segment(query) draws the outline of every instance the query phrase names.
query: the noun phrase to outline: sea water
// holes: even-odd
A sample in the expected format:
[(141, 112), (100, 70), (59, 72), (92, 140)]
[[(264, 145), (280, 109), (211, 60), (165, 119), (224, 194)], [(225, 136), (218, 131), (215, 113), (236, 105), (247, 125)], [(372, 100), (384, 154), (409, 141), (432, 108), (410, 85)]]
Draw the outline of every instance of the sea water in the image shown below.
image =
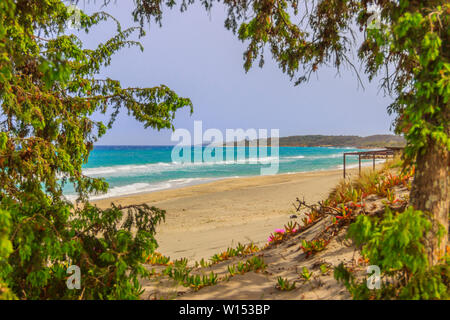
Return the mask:
[[(227, 148), (223, 148), (222, 158), (181, 163), (172, 161), (172, 152), (173, 146), (95, 146), (90, 155), (88, 163), (83, 166), (83, 174), (96, 178), (104, 178), (109, 184), (109, 191), (105, 194), (90, 195), (92, 200), (174, 188), (209, 182), (220, 179), (261, 175), (261, 168), (269, 167), (275, 156), (270, 153), (270, 148), (254, 157), (256, 150), (251, 150), (251, 147), (243, 147), (233, 148), (234, 155), (233, 159), (226, 155)], [(342, 168), (343, 152), (365, 151), (361, 149), (342, 147), (279, 147), (278, 156), (279, 161), (278, 174), (283, 174)], [(70, 200), (76, 199), (76, 195), (72, 186), (65, 185), (65, 195)], [(347, 157), (347, 167), (354, 167), (358, 165), (357, 157)], [(245, 154), (245, 158), (237, 157), (238, 153)], [(363, 161), (367, 166), (372, 160)], [(200, 152), (205, 151), (199, 146)], [(238, 148), (245, 148), (244, 152)], [(195, 152), (193, 148), (192, 156)]]

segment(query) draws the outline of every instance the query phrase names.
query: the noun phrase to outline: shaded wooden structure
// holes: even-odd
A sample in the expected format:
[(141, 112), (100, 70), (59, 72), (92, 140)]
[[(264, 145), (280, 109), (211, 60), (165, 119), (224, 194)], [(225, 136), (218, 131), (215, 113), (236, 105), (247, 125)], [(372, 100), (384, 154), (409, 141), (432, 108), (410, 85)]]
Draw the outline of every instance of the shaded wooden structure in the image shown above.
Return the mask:
[(345, 180), (346, 174), (346, 156), (358, 156), (359, 168), (359, 174), (361, 174), (361, 160), (368, 159), (373, 159), (373, 170), (375, 170), (375, 159), (386, 159), (390, 157), (394, 157), (394, 156), (399, 153), (404, 149), (401, 147), (386, 147), (385, 149), (381, 150), (366, 151), (358, 152), (348, 152), (343, 154), (343, 176)]

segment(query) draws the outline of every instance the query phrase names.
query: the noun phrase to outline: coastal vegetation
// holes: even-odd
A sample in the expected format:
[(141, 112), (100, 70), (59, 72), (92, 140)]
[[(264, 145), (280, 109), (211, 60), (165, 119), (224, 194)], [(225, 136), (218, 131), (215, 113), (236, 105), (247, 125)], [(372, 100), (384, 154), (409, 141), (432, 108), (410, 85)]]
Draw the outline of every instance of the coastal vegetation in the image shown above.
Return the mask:
[[(116, 21), (116, 35), (92, 49), (85, 49), (81, 41), (75, 35), (66, 33), (68, 24), (73, 18), (65, 3), (59, 0), (37, 1), (19, 1), (5, 0), (0, 3), (0, 223), (0, 294), (2, 298), (35, 299), (137, 299), (142, 292), (138, 279), (150, 274), (143, 266), (145, 259), (158, 246), (154, 237), (156, 225), (164, 219), (165, 211), (143, 204), (126, 206), (112, 206), (103, 210), (89, 203), (88, 194), (99, 193), (108, 190), (108, 184), (102, 179), (94, 179), (82, 174), (82, 164), (86, 163), (95, 143), (113, 124), (121, 109), (132, 115), (146, 126), (157, 129), (171, 128), (176, 111), (184, 107), (192, 108), (191, 100), (181, 97), (164, 85), (151, 88), (123, 87), (119, 80), (98, 77), (99, 70), (111, 64), (111, 56), (126, 47), (135, 46), (142, 48), (138, 42), (128, 39), (134, 34), (144, 36), (144, 31), (138, 27), (123, 29), (114, 18), (102, 12), (89, 16), (81, 12), (79, 19), (79, 30), (85, 32), (107, 20)], [(69, 266), (78, 266), (82, 275), (82, 290), (70, 290), (66, 284)], [(63, 197), (63, 186), (71, 183), (79, 196), (75, 206)], [(92, 120), (92, 114), (97, 112), (109, 117), (105, 123)]]
[[(214, 271), (218, 276), (215, 286), (230, 281), (232, 276), (241, 275), (254, 271), (264, 272), (268, 281), (274, 281), (276, 290), (283, 292), (298, 292), (313, 291), (322, 286), (323, 279), (334, 278), (345, 286), (353, 299), (448, 299), (450, 295), (450, 268), (447, 259), (431, 267), (427, 255), (425, 236), (431, 225), (429, 218), (409, 205), (408, 193), (415, 169), (401, 171), (404, 162), (398, 158), (387, 163), (380, 169), (374, 172), (367, 169), (360, 177), (344, 180), (338, 184), (326, 199), (315, 204), (310, 204), (297, 199), (296, 211), (306, 216), (315, 216), (315, 220), (307, 219), (301, 224), (292, 222), (280, 229), (276, 229), (269, 237), (265, 246), (258, 250), (244, 250), (245, 245), (239, 244), (237, 249), (230, 248), (222, 253), (213, 255), (208, 263), (196, 263), (190, 270), (199, 275)], [(330, 263), (327, 259), (334, 255), (327, 253), (331, 243), (337, 253), (349, 245), (336, 240), (344, 237), (351, 242), (350, 259), (339, 264), (335, 262)], [(368, 278), (365, 270), (370, 265), (380, 266), (380, 288), (371, 290), (367, 285)], [(278, 251), (283, 260), (291, 259), (296, 271), (287, 273), (279, 270), (280, 261), (276, 259), (261, 259), (266, 256), (272, 256)], [(289, 259), (285, 248), (296, 248)], [(303, 253), (300, 260), (297, 252)], [(190, 294), (184, 291), (175, 294)], [(359, 252), (355, 257), (355, 250)], [(219, 271), (225, 267), (225, 271)]]
[[(392, 1), (365, 0), (359, 1), (322, 1), (315, 3), (301, 3), (297, 1), (245, 0), (238, 3), (225, 1), (229, 8), (229, 16), (226, 22), (227, 27), (237, 33), (239, 39), (248, 44), (244, 57), (244, 69), (249, 70), (256, 61), (263, 67), (266, 48), (270, 48), (270, 52), (282, 71), (288, 74), (298, 85), (307, 81), (321, 66), (332, 65), (338, 69), (347, 67), (354, 71), (362, 85), (361, 77), (350, 54), (356, 50), (365, 74), (371, 80), (381, 77), (381, 88), (394, 97), (394, 102), (388, 106), (388, 113), (397, 115), (394, 122), (395, 132), (404, 135), (406, 142), (404, 155), (407, 165), (415, 165), (415, 173), (410, 194), (410, 204), (417, 210), (430, 213), (432, 227), (427, 231), (426, 236), (429, 264), (434, 265), (441, 263), (445, 257), (448, 240), (449, 218), (449, 193), (450, 107), (450, 56), (449, 43), (450, 5), (447, 0), (423, 1), (412, 1), (408, 0)], [(354, 29), (356, 23), (364, 38), (359, 42)], [(448, 236), (440, 236), (442, 228)]]
[(212, 271), (207, 275), (189, 275), (192, 269), (187, 266), (187, 259), (181, 259), (176, 261), (170, 265), (162, 272), (166, 275), (173, 279), (173, 280), (186, 287), (190, 287), (196, 290), (206, 286), (214, 285), (218, 282), (218, 277)]
[[(306, 210), (302, 225), (289, 225), (275, 231), (264, 248), (243, 245), (212, 257), (211, 264), (199, 262), (201, 268), (217, 267), (237, 259), (245, 259), (229, 267), (227, 276), (219, 277), (216, 273), (194, 274), (186, 259), (171, 262), (163, 256), (152, 256), (157, 246), (154, 228), (165, 219), (165, 211), (145, 204), (99, 208), (89, 203), (88, 195), (104, 192), (109, 188), (106, 181), (82, 175), (82, 165), (87, 161), (95, 143), (114, 123), (121, 109), (149, 127), (156, 129), (172, 128), (176, 111), (186, 107), (192, 109), (192, 102), (163, 85), (150, 88), (123, 87), (119, 80), (98, 77), (99, 71), (110, 64), (112, 55), (126, 47), (142, 45), (129, 38), (134, 34), (144, 37), (143, 23), (153, 19), (161, 23), (163, 2), (156, 0), (136, 0), (133, 16), (139, 26), (124, 30), (112, 16), (102, 12), (89, 16), (80, 12), (79, 30), (85, 32), (107, 20), (116, 21), (116, 35), (92, 49), (85, 49), (79, 38), (66, 32), (72, 17), (64, 2), (59, 0), (1, 0), (0, 9), (0, 299), (139, 299), (143, 292), (140, 280), (160, 275), (143, 266), (147, 261), (165, 268), (161, 274), (195, 291), (207, 286), (216, 286), (238, 273), (263, 272), (269, 274), (270, 264), (264, 254), (288, 243), (304, 254), (304, 264), (322, 257), (338, 235), (346, 234), (361, 251), (361, 258), (357, 266), (338, 265), (334, 270), (335, 277), (344, 284), (354, 299), (445, 299), (449, 297), (449, 280), (448, 247), (450, 116), (449, 99), (450, 95), (449, 28), (450, 4), (446, 0), (422, 1), (383, 1), (379, 0), (320, 1), (306, 11), (305, 17), (299, 17), (299, 1), (248, 0), (223, 2), (230, 9), (225, 25), (249, 45), (243, 56), (246, 71), (257, 60), (264, 65), (264, 48), (269, 48), (280, 68), (299, 84), (305, 82), (321, 65), (347, 66), (359, 74), (349, 57), (357, 37), (352, 37), (355, 20), (365, 37), (358, 47), (358, 55), (370, 80), (382, 75), (382, 87), (396, 98), (387, 111), (396, 115), (395, 132), (404, 135), (406, 143), (401, 169), (388, 168), (353, 181), (343, 181), (326, 200), (314, 205), (298, 200), (297, 211)], [(370, 290), (360, 271), (369, 264), (381, 267), (381, 289)], [(70, 290), (66, 284), (70, 265), (78, 265), (83, 275), (82, 290)], [(79, 196), (75, 205), (63, 198), (63, 186), (71, 183)], [(296, 275), (310, 285), (319, 276), (303, 265)], [(286, 294), (300, 291), (283, 278), (277, 284)], [(91, 120), (95, 112), (109, 116), (106, 123)], [(379, 18), (373, 26), (371, 4), (380, 9)], [(297, 18), (307, 22), (307, 26), (291, 21)], [(209, 9), (214, 1), (203, 1), (205, 7)], [(306, 240), (302, 238), (308, 230), (312, 236)], [(171, 1), (166, 4), (172, 8), (176, 3)], [(320, 278), (314, 285), (321, 286)]]
[(288, 279), (280, 277), (278, 277), (277, 282), (277, 288), (282, 291), (290, 291), (294, 289), (295, 289), (295, 282), (293, 282), (291, 283)]

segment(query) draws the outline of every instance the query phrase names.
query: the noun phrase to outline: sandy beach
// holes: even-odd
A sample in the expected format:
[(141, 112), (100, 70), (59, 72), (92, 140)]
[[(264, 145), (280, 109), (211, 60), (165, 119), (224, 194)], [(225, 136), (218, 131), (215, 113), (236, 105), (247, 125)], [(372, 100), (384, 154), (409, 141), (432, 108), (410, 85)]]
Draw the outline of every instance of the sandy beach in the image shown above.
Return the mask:
[[(310, 204), (324, 199), (330, 191), (342, 178), (342, 170), (331, 170), (301, 173), (226, 179), (204, 184), (150, 193), (98, 200), (93, 202), (100, 207), (109, 206), (111, 202), (122, 205), (145, 203), (166, 210), (166, 221), (157, 227), (158, 252), (175, 259), (185, 257), (191, 261), (210, 258), (214, 254), (225, 250), (231, 246), (235, 246), (238, 242), (245, 243), (253, 242), (260, 245), (266, 243), (268, 237), (273, 230), (281, 227), (291, 220), (290, 216), (296, 214), (293, 204), (296, 198), (304, 199)], [(356, 173), (355, 169), (351, 169), (350, 173)]]

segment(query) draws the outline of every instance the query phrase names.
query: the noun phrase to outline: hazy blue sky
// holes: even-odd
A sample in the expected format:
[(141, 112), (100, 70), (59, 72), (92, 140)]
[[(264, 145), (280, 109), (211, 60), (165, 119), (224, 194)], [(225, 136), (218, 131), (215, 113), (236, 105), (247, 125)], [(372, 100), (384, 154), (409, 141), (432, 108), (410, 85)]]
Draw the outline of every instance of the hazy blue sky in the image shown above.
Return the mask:
[[(341, 76), (336, 76), (336, 70), (332, 68), (323, 69), (307, 83), (294, 87), (288, 76), (281, 72), (270, 56), (266, 56), (266, 65), (261, 69), (256, 66), (246, 74), (243, 68), (243, 53), (246, 47), (233, 33), (224, 28), (225, 8), (218, 3), (209, 16), (201, 7), (194, 6), (184, 13), (180, 13), (178, 9), (171, 10), (167, 9), (164, 15), (162, 28), (152, 24), (145, 37), (140, 40), (145, 48), (144, 53), (136, 48), (126, 49), (115, 55), (110, 66), (102, 74), (121, 81), (123, 85), (147, 87), (163, 84), (167, 85), (181, 95), (192, 99), (195, 111), (191, 117), (187, 109), (178, 113), (175, 122), (175, 128), (192, 129), (194, 120), (202, 120), (204, 129), (217, 128), (225, 132), (225, 128), (263, 128), (267, 129), (278, 128), (281, 136), (310, 134), (351, 135), (389, 134), (391, 120), (385, 109), (392, 99), (379, 92), (378, 82), (369, 83), (364, 77), (365, 90), (358, 88), (356, 77), (349, 71), (343, 70)], [(123, 113), (110, 131), (97, 144), (127, 144), (140, 145), (173, 144), (170, 140), (171, 130), (158, 131), (144, 128), (140, 123)], [(109, 5), (105, 10), (117, 18), (124, 27), (135, 25), (130, 14), (133, 1), (120, 1)], [(115, 31), (113, 23), (103, 23), (96, 27), (86, 36), (80, 36), (87, 47), (106, 41)], [(80, 1), (79, 7), (87, 12), (98, 11), (101, 1), (91, 1)]]

